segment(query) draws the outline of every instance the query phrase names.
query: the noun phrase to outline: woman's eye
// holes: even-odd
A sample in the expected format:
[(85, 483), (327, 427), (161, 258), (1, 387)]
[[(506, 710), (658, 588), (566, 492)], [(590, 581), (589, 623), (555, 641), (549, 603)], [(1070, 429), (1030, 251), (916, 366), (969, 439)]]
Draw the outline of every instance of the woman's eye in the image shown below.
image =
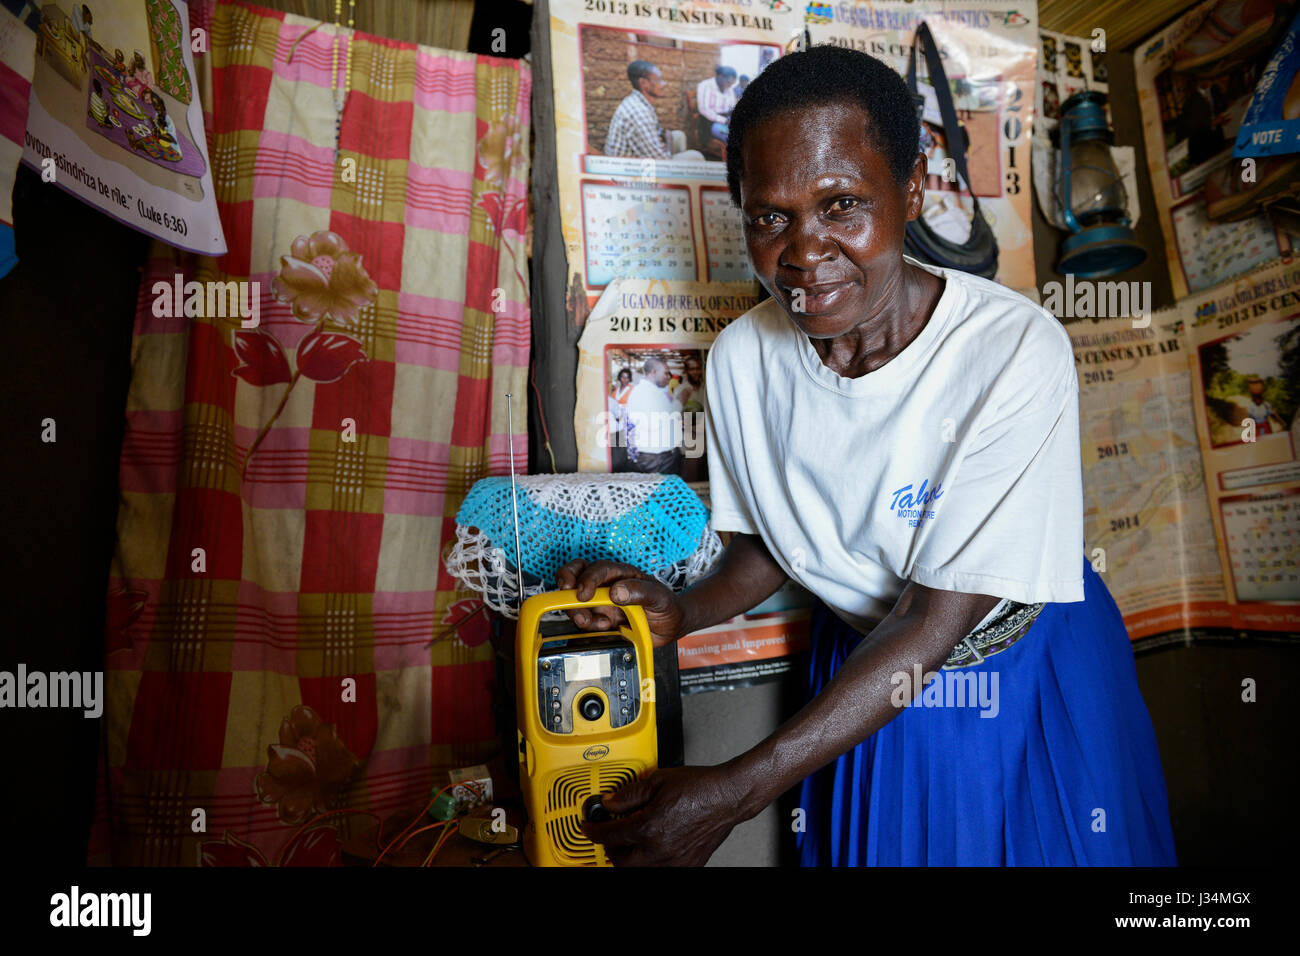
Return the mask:
[(765, 227), (775, 225), (780, 220), (776, 213), (765, 213), (755, 217), (752, 220), (753, 224), (758, 226)]
[(834, 201), (831, 207), (831, 211), (836, 212), (843, 212), (851, 210), (861, 205), (860, 201), (852, 197), (844, 197)]

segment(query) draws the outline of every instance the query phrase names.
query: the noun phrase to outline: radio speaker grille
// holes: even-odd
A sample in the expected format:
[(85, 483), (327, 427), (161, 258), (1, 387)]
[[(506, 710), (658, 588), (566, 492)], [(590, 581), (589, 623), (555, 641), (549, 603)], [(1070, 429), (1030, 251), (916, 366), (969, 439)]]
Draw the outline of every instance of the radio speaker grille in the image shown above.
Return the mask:
[(571, 865), (597, 865), (603, 861), (604, 853), (584, 835), (581, 829), (583, 803), (591, 794), (611, 792), (637, 777), (644, 768), (637, 764), (623, 763), (610, 763), (569, 769), (556, 775), (547, 792), (545, 819), (545, 828), (557, 857)]

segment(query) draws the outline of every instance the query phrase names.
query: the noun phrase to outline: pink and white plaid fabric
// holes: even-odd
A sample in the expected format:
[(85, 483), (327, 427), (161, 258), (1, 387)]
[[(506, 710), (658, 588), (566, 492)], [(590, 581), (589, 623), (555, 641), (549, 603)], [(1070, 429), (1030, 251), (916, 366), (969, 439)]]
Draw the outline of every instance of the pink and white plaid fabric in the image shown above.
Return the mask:
[[(119, 864), (241, 865), (337, 863), (348, 829), (426, 797), (438, 771), (481, 761), (496, 748), (488, 695), (493, 671), (484, 612), (451, 631), (479, 607), (441, 568), (460, 501), (477, 478), (507, 471), (506, 392), (520, 398), (515, 453), (525, 455), (522, 413), (530, 336), (526, 271), (529, 71), (522, 62), (440, 51), (342, 30), (312, 20), (240, 4), (191, 5), (194, 25), (210, 30), (209, 144), (218, 204), (230, 252), (222, 258), (195, 258), (158, 246), (141, 285), (120, 477), (119, 540), (110, 583), (104, 752), (90, 861)], [(261, 324), (244, 329), (240, 316), (156, 314), (178, 281), (257, 282)], [(331, 72), (341, 87), (349, 46), (351, 86), (341, 117), (335, 111)], [(204, 810), (205, 832), (193, 832), (196, 809)]]

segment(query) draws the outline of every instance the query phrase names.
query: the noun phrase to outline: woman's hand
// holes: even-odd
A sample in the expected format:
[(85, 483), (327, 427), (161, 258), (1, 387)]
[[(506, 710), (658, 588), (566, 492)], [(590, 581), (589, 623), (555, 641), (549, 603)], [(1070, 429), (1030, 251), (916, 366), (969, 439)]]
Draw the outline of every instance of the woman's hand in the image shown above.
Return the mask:
[(741, 802), (736, 775), (724, 767), (686, 767), (663, 769), (629, 783), (601, 800), (606, 810), (626, 817), (601, 823), (583, 823), (584, 832), (594, 842), (602, 844), (616, 866), (703, 866), (742, 818), (739, 809)]
[[(609, 587), (615, 605), (637, 604), (643, 607), (655, 647), (670, 643), (682, 636), (685, 619), (684, 609), (671, 589), (630, 565), (607, 561), (586, 562), (577, 558), (559, 570), (556, 578), (558, 589), (576, 589), (579, 600), (590, 600), (598, 588)], [(611, 630), (627, 622), (626, 614), (617, 605), (570, 610), (566, 612), (578, 627), (588, 630)]]

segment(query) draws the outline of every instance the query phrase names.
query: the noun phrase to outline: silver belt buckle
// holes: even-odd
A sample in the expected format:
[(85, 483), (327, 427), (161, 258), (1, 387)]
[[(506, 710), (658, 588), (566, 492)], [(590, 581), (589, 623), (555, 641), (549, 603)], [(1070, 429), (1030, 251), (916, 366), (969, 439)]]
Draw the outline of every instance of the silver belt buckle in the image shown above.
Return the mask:
[(975, 666), (983, 662), (989, 657), (1009, 648), (1026, 634), (1042, 609), (1046, 606), (1045, 602), (1027, 605), (1009, 601), (1003, 611), (992, 620), (968, 634), (953, 650), (941, 669), (946, 670)]

